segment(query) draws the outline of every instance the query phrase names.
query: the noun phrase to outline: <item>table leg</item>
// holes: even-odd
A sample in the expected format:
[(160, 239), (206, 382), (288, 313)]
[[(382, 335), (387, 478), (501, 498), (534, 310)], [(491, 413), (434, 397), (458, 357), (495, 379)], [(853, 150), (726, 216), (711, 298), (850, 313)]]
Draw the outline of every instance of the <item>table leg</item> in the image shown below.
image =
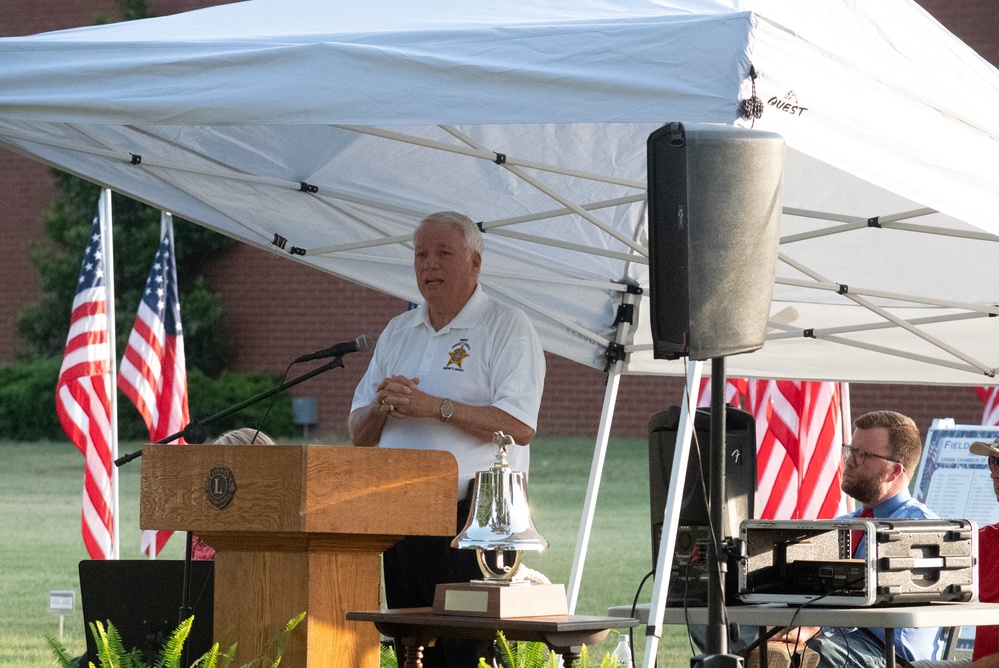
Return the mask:
[(886, 668), (896, 668), (895, 651), (894, 629), (890, 628), (884, 628), (885, 638), (885, 652)]
[(571, 668), (573, 662), (580, 658), (581, 651), (581, 647), (573, 647), (569, 648), (564, 648), (561, 650), (562, 662), (563, 668)]
[(415, 638), (406, 638), (403, 640), (405, 652), (403, 668), (422, 668), (422, 662), (424, 646)]

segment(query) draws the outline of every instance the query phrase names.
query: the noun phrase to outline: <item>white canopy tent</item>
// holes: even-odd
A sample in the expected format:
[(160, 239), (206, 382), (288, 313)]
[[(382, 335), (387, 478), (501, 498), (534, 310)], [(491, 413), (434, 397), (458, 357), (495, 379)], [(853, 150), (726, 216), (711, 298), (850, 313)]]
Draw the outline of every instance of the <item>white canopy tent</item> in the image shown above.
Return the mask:
[[(999, 74), (912, 2), (650, 1), (560, 3), (512, 0), (475, 8), (459, 2), (410, 3), (388, 0), (364, 5), (296, 0), (255, 0), (162, 18), (0, 40), (0, 143), (256, 245), (363, 284), (415, 301), (408, 243), (414, 224), (427, 211), (453, 207), (483, 221), (489, 243), (483, 283), (494, 295), (527, 309), (550, 351), (601, 369), (624, 283), (647, 285), (648, 261), (644, 224), (645, 138), (666, 121), (738, 123), (738, 103), (751, 95), (750, 66), (765, 110), (754, 126), (784, 135), (789, 147), (774, 311), (784, 315), (763, 351), (729, 359), (730, 375), (884, 382), (990, 384), (999, 361), (996, 310), (999, 209), (999, 160)], [(625, 373), (682, 373), (681, 366), (651, 359), (646, 299), (640, 299), (642, 316), (628, 341)]]
[[(910, 0), (619, 0), (457, 2), (255, 0), (162, 18), (0, 40), (0, 145), (82, 176), (262, 248), (408, 300), (418, 301), (410, 263), (414, 224), (429, 211), (456, 208), (483, 222), (487, 247), (481, 283), (492, 295), (527, 310), (548, 351), (603, 369), (609, 343), (623, 344), (626, 358), (612, 364), (590, 490), (594, 495), (620, 373), (684, 374), (683, 364), (652, 359), (647, 299), (626, 286), (647, 288), (649, 258), (645, 217), (645, 140), (666, 121), (737, 124), (780, 133), (787, 143), (780, 254), (773, 294), (773, 327), (763, 350), (726, 360), (731, 376), (854, 381), (986, 385), (999, 383), (999, 182), (999, 73)], [(763, 103), (762, 118), (741, 119), (738, 106), (755, 93)], [(633, 326), (614, 323), (621, 302), (636, 301), (639, 315)]]

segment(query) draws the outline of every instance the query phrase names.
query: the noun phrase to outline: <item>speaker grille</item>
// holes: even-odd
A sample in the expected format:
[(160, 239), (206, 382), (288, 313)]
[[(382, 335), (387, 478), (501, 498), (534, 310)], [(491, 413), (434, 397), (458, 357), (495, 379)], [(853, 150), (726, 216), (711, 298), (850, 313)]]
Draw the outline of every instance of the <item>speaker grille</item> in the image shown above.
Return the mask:
[(763, 345), (772, 296), (778, 248), (784, 151), (784, 140), (777, 134), (724, 126), (689, 126), (673, 122), (651, 134), (647, 143), (650, 256), (650, 294), (655, 358), (674, 359), (684, 356), (701, 360), (758, 350)]

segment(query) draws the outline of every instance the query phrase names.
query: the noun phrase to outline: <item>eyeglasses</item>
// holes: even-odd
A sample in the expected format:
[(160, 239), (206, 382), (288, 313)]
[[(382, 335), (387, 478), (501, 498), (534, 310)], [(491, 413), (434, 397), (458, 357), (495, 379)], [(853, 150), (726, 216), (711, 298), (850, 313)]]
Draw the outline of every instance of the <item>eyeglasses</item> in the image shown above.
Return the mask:
[(990, 455), (988, 458), (988, 466), (991, 471), (999, 467), (999, 456)]
[[(902, 464), (898, 460), (859, 449), (845, 443), (842, 447), (842, 454), (844, 462), (852, 457), (858, 466), (863, 465), (867, 457), (869, 456), (892, 462)], [(997, 458), (997, 465), (999, 465), (999, 458)], [(990, 456), (990, 467), (992, 458)]]

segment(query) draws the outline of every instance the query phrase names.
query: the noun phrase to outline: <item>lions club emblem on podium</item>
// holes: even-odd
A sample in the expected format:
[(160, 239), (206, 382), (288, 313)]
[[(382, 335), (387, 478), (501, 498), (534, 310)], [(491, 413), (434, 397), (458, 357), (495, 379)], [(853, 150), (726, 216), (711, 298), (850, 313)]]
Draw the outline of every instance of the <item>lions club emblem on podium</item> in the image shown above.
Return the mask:
[(232, 472), (228, 467), (221, 466), (211, 468), (205, 486), (205, 490), (208, 501), (216, 508), (220, 510), (226, 506), (232, 499), (237, 487)]

